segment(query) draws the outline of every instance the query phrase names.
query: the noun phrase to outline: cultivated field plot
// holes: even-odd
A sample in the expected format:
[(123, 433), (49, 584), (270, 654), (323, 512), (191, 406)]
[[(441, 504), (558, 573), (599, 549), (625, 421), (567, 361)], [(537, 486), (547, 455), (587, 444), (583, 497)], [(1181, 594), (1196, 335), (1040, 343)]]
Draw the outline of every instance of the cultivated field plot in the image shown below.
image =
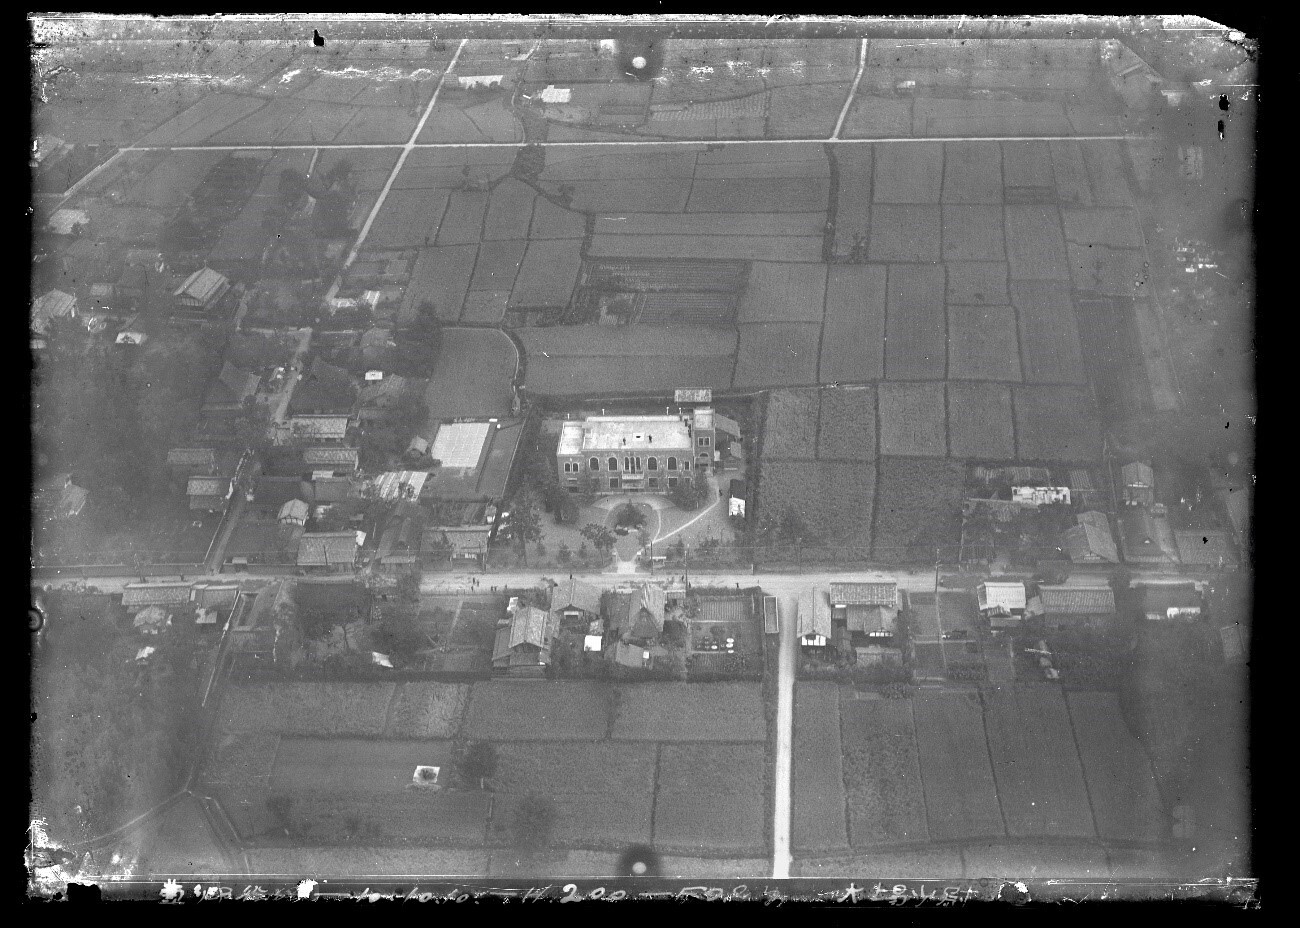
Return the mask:
[(955, 381), (947, 383), (949, 453), (955, 458), (968, 458), (1002, 460), (1013, 460), (1016, 455), (1014, 439), (1014, 420), (1010, 388), (1004, 385), (989, 383)]
[(202, 142), (265, 106), (265, 101), (233, 94), (217, 93), (205, 97), (145, 135), (135, 143), (141, 146), (170, 145), (190, 145)]
[(462, 684), (450, 684), (422, 681), (398, 683), (388, 712), (388, 720), (384, 730), (384, 736), (391, 739), (410, 738), (418, 739), (449, 738), (455, 735), (468, 701), (470, 686)]
[(868, 254), (872, 262), (936, 262), (940, 260), (941, 226), (940, 206), (934, 205), (877, 203), (872, 208), (869, 237)]
[[(698, 177), (689, 188), (689, 212), (781, 212), (802, 213), (827, 210), (829, 201), (829, 181), (826, 177), (786, 176), (776, 179), (755, 176), (751, 164), (736, 168), (733, 177)], [(670, 188), (661, 197), (647, 198), (648, 202), (656, 202), (660, 211), (680, 211)], [(629, 204), (629, 208), (651, 210), (650, 206), (636, 207)]]
[(1124, 723), (1122, 711), (1116, 694), (1097, 692), (1072, 692), (1066, 696), (1098, 833), (1104, 839), (1151, 841), (1162, 839), (1164, 826), (1155, 780), (1145, 754)]
[(485, 241), (479, 244), (477, 258), (470, 284), (470, 291), (504, 291), (509, 292), (512, 288), (526, 249), (526, 243), (521, 241)]
[(1048, 386), (1022, 386), (1013, 388), (1016, 417), (1016, 437), (1020, 459), (1027, 461), (1091, 462), (1099, 459), (1101, 447), (1101, 428), (1091, 396), (1079, 388)]
[(171, 152), (142, 178), (128, 189), (121, 202), (130, 205), (138, 205), (170, 212), (179, 208), (198, 187), (213, 167), (229, 155), (225, 152)]
[(842, 130), (842, 138), (889, 138), (906, 137), (913, 135), (912, 100), (873, 96), (859, 90)]
[(819, 375), (822, 383), (850, 383), (883, 379), (884, 372), (887, 267), (880, 265), (836, 265), (830, 267), (827, 279), (825, 320), (822, 341)]
[(243, 732), (236, 734), (224, 734), (219, 736), (211, 757), (204, 767), (203, 774), (204, 781), (210, 785), (236, 787), (268, 787), (281, 735), (269, 732)]
[(839, 387), (823, 388), (821, 392), (820, 417), (825, 426), (818, 434), (817, 458), (836, 460), (874, 460), (876, 453), (876, 402), (875, 387), (867, 385), (856, 387)]
[(1065, 879), (1088, 880), (1105, 879), (1113, 876), (1119, 879), (1132, 879), (1138, 874), (1112, 869), (1107, 850), (1098, 846), (1074, 844), (1064, 845), (1047, 841), (1041, 842), (1001, 842), (977, 842), (963, 846), (962, 851), (966, 877), (970, 879), (994, 879), (1006, 874), (1020, 874), (1033, 879)]
[(874, 202), (878, 204), (939, 204), (944, 172), (944, 145), (918, 142), (877, 146), (875, 151), (874, 178)]
[(1053, 188), (1055, 183), (1052, 167), (1052, 153), (1048, 141), (1014, 141), (1001, 143), (1003, 183), (1006, 188)]
[(1117, 141), (1090, 141), (1079, 144), (1090, 183), (1093, 203), (1099, 207), (1132, 207), (1133, 201), (1127, 178), (1126, 159)]
[(499, 331), (462, 329), (443, 332), (441, 346), (431, 374), (427, 397), (431, 423), (456, 417), (509, 415), (513, 400), (511, 385), (515, 372), (516, 352), (508, 337)]
[(1138, 250), (1109, 248), (1099, 245), (1082, 245), (1070, 244), (1067, 248), (1070, 278), (1076, 291), (1093, 291), (1105, 295), (1131, 298), (1145, 294), (1149, 275), (1144, 253)]
[(583, 238), (586, 232), (586, 219), (582, 213), (560, 207), (547, 198), (538, 196), (534, 204), (530, 227), (529, 237), (534, 240), (579, 239)]
[(948, 320), (949, 354), (948, 359), (948, 376), (954, 380), (1021, 381), (1020, 359), (1015, 313), (1011, 308), (1002, 306), (977, 307), (973, 306), (949, 307)]
[(504, 240), (522, 240), (528, 238), (530, 224), (537, 195), (535, 190), (516, 178), (508, 177), (499, 182), (492, 190), (484, 220), (483, 237), (487, 241)]
[(793, 762), (792, 846), (796, 849), (840, 848), (848, 845), (845, 816), (846, 805), (842, 764), (839, 687), (832, 684), (798, 683), (795, 692)]
[(655, 790), (656, 744), (538, 742), (500, 745), (498, 769), (494, 784), (499, 804), (493, 822), (508, 825), (515, 801), (532, 791), (555, 801), (558, 811), (554, 842), (560, 845), (624, 845), (650, 842)]
[(372, 789), (377, 792), (401, 792), (411, 783), (416, 766), (449, 764), (452, 760), (452, 745), (450, 741), (389, 741), (365, 739), (284, 737), (280, 743), (270, 784), (272, 789), (308, 792), (319, 790), (357, 790)]
[(1008, 301), (1007, 276), (1007, 264), (999, 262), (949, 262), (945, 265), (947, 278), (947, 301), (948, 305), (1006, 305)]
[[(598, 234), (593, 236), (588, 251), (590, 257), (619, 258), (684, 258), (746, 260), (761, 262), (785, 261), (815, 263), (809, 270), (825, 272), (824, 266), (816, 263), (823, 261), (821, 237), (770, 236), (678, 235)], [(817, 320), (820, 320), (820, 301), (816, 304)], [(796, 270), (799, 265), (782, 265)], [(808, 312), (808, 306), (800, 306), (803, 311)]]
[(1008, 834), (1012, 837), (1059, 836), (1093, 837), (1095, 832), (1084, 779), (1070, 725), (1070, 717), (1060, 688), (1044, 684), (992, 690), (985, 695), (985, 722), (1001, 806)]
[(625, 396), (633, 394), (670, 394), (684, 382), (697, 389), (725, 390), (730, 388), (734, 354), (712, 356), (650, 356), (632, 359), (619, 355), (577, 357), (567, 356), (528, 356), (527, 383), (529, 391), (539, 395), (568, 396)]
[(420, 142), (514, 142), (523, 140), (523, 129), (518, 120), (509, 110), (504, 99), (498, 98), (480, 104), (460, 107), (440, 101), (423, 127), (419, 138)]
[(848, 800), (850, 842), (855, 847), (892, 843), (924, 842), (930, 840), (914, 725), (911, 700), (847, 700), (841, 700), (840, 710), (844, 779)]
[(963, 873), (961, 849), (948, 847), (928, 847), (919, 849), (893, 850), (883, 854), (864, 854), (796, 859), (791, 863), (791, 877), (852, 880), (864, 873), (884, 873), (895, 872), (906, 873), (910, 879), (926, 879), (938, 881), (951, 881)]
[(832, 153), (839, 170), (833, 218), (835, 231), (834, 254), (838, 257), (850, 256), (855, 243), (867, 241), (870, 229), (873, 160), (870, 146), (841, 146)]
[(230, 732), (278, 732), (282, 734), (380, 736), (384, 732), (386, 714), (396, 689), (394, 683), (300, 682), (235, 685), (228, 688), (222, 699), (221, 729)]
[(947, 337), (944, 304), (945, 275), (942, 267), (923, 265), (890, 265), (888, 275), (887, 335), (885, 357), (886, 376), (890, 379), (915, 380), (943, 380), (946, 375), (946, 357)]
[[(783, 322), (821, 322), (828, 269), (822, 264), (808, 265), (762, 262), (756, 262), (751, 265), (745, 289), (739, 303), (738, 323)], [(817, 239), (817, 254), (820, 261), (820, 239)]]
[(583, 181), (592, 182), (639, 180), (689, 179), (695, 171), (697, 159), (696, 152), (703, 146), (646, 146), (622, 152), (612, 151), (607, 148), (585, 148), (551, 149), (546, 152), (545, 166), (540, 175), (541, 182), (548, 184)]
[(544, 683), (512, 681), (498, 682), (474, 683), (461, 732), (461, 736), (473, 740), (536, 741), (547, 740), (600, 740), (607, 735), (614, 691), (600, 684), (582, 681), (548, 681)]
[(765, 784), (766, 758), (763, 744), (665, 744), (660, 747), (655, 805), (654, 840), (657, 847), (676, 849), (733, 849), (756, 850), (764, 846), (764, 824), (767, 807)]
[(1081, 144), (1075, 141), (1064, 140), (1050, 142), (1051, 164), (1059, 200), (1064, 204), (1087, 207), (1094, 205)]
[(934, 592), (909, 591), (907, 597), (908, 612), (912, 630), (918, 638), (932, 639), (936, 642), (925, 646), (934, 649), (936, 667), (942, 668), (943, 664), (939, 645), (937, 641), (942, 631), (939, 623), (937, 597)]
[(816, 384), (821, 326), (814, 324), (753, 323), (738, 326), (740, 336), (733, 385), (739, 387), (785, 386)]
[(781, 513), (788, 508), (798, 512), (807, 524), (814, 527), (822, 543), (860, 546), (870, 545), (874, 502), (876, 469), (873, 463), (819, 461), (763, 464), (761, 471), (759, 505), (767, 507), (767, 511)]
[(477, 250), (473, 245), (422, 248), (407, 286), (401, 314), (401, 320), (413, 319), (420, 304), (426, 301), (434, 303), (438, 318), (446, 322), (458, 321), (469, 285)]
[(1084, 245), (1102, 245), (1114, 248), (1143, 248), (1144, 238), (1139, 217), (1134, 209), (1062, 209), (1061, 214), (1064, 231), (1067, 242)]
[(613, 740), (650, 741), (765, 741), (767, 736), (760, 684), (745, 682), (729, 683), (652, 683), (618, 687), (615, 717), (611, 731)]
[(404, 163), (402, 170), (395, 180), (393, 189), (426, 188), (438, 188), (448, 191), (464, 191), (468, 185), (478, 186), (494, 184), (510, 173), (515, 159), (515, 149), (415, 149)]
[(841, 87), (819, 86), (791, 86), (774, 88), (769, 95), (769, 110), (767, 122), (767, 136), (773, 138), (822, 138), (831, 135), (843, 100), (847, 95), (849, 87), (847, 82)]
[(816, 237), (819, 242), (824, 232), (825, 215), (821, 213), (634, 213), (595, 217), (595, 235), (665, 236), (790, 237)]
[[(374, 248), (396, 248), (422, 246), (437, 233), (448, 202), (447, 191), (429, 188), (417, 188), (405, 192), (401, 195), (386, 199), (366, 239), (367, 246)], [(438, 244), (447, 244), (439, 239)]]
[(1085, 376), (1077, 319), (1070, 292), (1063, 283), (1044, 281), (1017, 281), (1011, 285), (1011, 299), (1018, 318), (1025, 380), (1032, 383), (1085, 383)]
[(461, 321), (469, 323), (486, 323), (493, 324), (501, 322), (507, 310), (510, 294), (509, 289), (500, 291), (472, 291), (467, 294), (461, 316)]
[(775, 390), (769, 395), (763, 437), (763, 456), (765, 460), (790, 459), (810, 459), (816, 457), (819, 409), (819, 398), (817, 389)]
[(530, 241), (512, 292), (510, 305), (522, 307), (567, 307), (571, 300), (581, 262), (581, 242), (577, 240), (557, 240), (553, 241)]
[(996, 787), (989, 761), (981, 707), (978, 695), (926, 692), (912, 700), (922, 773), (924, 778), (926, 807), (930, 833), (937, 840), (958, 840), (1004, 835), (1004, 829)]
[(543, 354), (564, 358), (605, 357), (621, 357), (629, 360), (645, 357), (710, 357), (735, 354), (737, 337), (731, 327), (697, 326), (674, 328), (632, 324), (625, 326), (566, 326), (532, 327), (519, 330), (518, 335), (524, 345), (530, 364)]
[(943, 383), (900, 383), (886, 382), (878, 385), (880, 449), (882, 455), (893, 455), (919, 457), (942, 457), (947, 455), (945, 394)]
[[(572, 194), (571, 209), (581, 213), (600, 213), (623, 209), (633, 212), (648, 211), (680, 212), (687, 208), (687, 198), (691, 196), (691, 182), (689, 178), (653, 178), (592, 181), (567, 181), (563, 184)], [(719, 194), (711, 198), (700, 207), (706, 211), (726, 211), (726, 207), (718, 201), (727, 199)], [(558, 195), (561, 184), (546, 182), (544, 189), (553, 195)], [(767, 211), (784, 211), (769, 204), (756, 204), (755, 209)], [(808, 204), (790, 206), (789, 211), (802, 211), (811, 208)]]
[(1003, 207), (983, 204), (955, 204), (942, 207), (943, 224), (942, 233), (943, 249), (942, 256), (944, 261), (1005, 262)]
[(450, 193), (446, 209), (438, 229), (437, 242), (439, 246), (477, 244), (483, 239), (483, 222), (489, 195), (483, 191), (454, 191)]
[(956, 545), (960, 539), (960, 506), (965, 497), (965, 467), (960, 461), (931, 458), (886, 457), (882, 455), (878, 462), (877, 520), (875, 527), (877, 557), (901, 557), (911, 545), (932, 550), (935, 545)]
[(970, 203), (1001, 204), (1003, 185), (1000, 148), (998, 142), (951, 142), (943, 145), (944, 157), (944, 166), (942, 199), (944, 203)]
[(404, 875), (416, 873), (437, 873), (444, 876), (487, 877), (489, 873), (489, 853), (461, 848), (446, 849), (428, 848), (372, 847), (349, 844), (342, 847), (274, 847), (252, 848), (246, 852), (253, 870), (259, 873), (290, 873), (337, 874), (364, 873), (378, 875)]

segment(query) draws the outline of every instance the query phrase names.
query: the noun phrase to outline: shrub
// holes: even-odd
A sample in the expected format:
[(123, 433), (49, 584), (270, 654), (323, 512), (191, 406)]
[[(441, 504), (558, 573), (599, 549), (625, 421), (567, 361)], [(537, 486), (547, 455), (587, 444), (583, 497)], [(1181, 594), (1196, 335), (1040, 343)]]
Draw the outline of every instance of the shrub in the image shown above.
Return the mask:
[(459, 772), (463, 780), (471, 783), (476, 781), (481, 784), (483, 780), (490, 778), (495, 775), (498, 761), (496, 747), (491, 742), (475, 742), (467, 750), (460, 760)]
[(562, 543), (559, 546), (556, 553), (557, 559), (560, 564), (568, 564), (572, 557), (572, 553), (568, 546)]
[(639, 529), (643, 526), (646, 520), (644, 513), (637, 507), (630, 502), (620, 507), (615, 516), (615, 526), (620, 528)]

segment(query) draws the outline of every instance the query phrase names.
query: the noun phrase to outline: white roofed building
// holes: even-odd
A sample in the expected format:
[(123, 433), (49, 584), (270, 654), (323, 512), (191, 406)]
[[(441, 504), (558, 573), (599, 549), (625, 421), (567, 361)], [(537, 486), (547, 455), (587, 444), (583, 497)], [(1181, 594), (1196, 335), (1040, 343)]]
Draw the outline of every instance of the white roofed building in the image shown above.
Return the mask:
[(631, 492), (666, 492), (683, 481), (689, 482), (700, 470), (707, 470), (712, 454), (714, 440), (712, 416), (708, 416), (707, 429), (700, 428), (700, 412), (712, 413), (704, 409), (693, 414), (650, 416), (601, 416), (562, 422), (557, 452), (557, 465), (560, 482), (572, 493), (586, 491), (605, 494)]

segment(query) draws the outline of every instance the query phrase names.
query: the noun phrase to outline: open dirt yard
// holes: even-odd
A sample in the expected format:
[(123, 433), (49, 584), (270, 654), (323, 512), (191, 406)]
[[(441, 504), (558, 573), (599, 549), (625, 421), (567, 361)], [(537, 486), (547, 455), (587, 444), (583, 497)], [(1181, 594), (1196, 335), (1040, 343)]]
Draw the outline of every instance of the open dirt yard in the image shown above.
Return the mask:
[(838, 686), (833, 684), (800, 683), (796, 686), (795, 701), (793, 761), (793, 793), (792, 846), (796, 849), (840, 848), (848, 846), (840, 725), (840, 699)]

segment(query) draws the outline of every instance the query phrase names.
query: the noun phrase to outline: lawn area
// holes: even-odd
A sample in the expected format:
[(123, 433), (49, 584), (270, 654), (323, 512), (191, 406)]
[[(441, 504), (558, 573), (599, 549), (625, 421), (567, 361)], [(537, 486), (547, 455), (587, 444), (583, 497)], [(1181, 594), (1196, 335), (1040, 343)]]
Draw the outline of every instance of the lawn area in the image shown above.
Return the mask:
[(1104, 839), (1155, 841), (1164, 837), (1165, 827), (1155, 781), (1146, 754), (1125, 725), (1118, 697), (1113, 693), (1082, 691), (1068, 693), (1067, 700), (1088, 792), (1099, 836)]
[(442, 333), (442, 344), (433, 367), (426, 399), (430, 410), (428, 439), (433, 439), (433, 426), (445, 419), (475, 416), (504, 416), (510, 413), (513, 396), (511, 387), (516, 365), (516, 352), (508, 337), (497, 331), (451, 330)]
[(929, 837), (911, 700), (841, 700), (840, 709), (844, 780), (848, 798), (850, 841), (855, 848), (885, 843), (926, 842)]
[(221, 703), (221, 730), (229, 732), (251, 732), (331, 736), (378, 736), (383, 735), (387, 711), (397, 689), (394, 683), (356, 683), (333, 681), (329, 682), (292, 682), (232, 685), (227, 688)]
[(656, 847), (678, 851), (711, 850), (736, 850), (761, 853), (764, 843), (764, 827), (767, 799), (765, 794), (766, 758), (763, 744), (667, 744), (660, 747), (655, 805), (654, 838)]
[(838, 685), (818, 683), (799, 683), (795, 689), (793, 770), (792, 847), (796, 849), (843, 848), (848, 846), (840, 722), (840, 697)]
[(497, 825), (507, 825), (518, 798), (531, 791), (550, 797), (556, 804), (558, 813), (554, 844), (595, 847), (620, 846), (650, 842), (655, 789), (656, 745), (650, 744), (578, 743), (537, 742), (500, 745), (498, 774), (494, 779), (498, 807), (493, 816), (494, 839), (509, 840), (508, 828), (499, 830)]
[(774, 390), (768, 397), (762, 447), (764, 460), (801, 459), (813, 459), (816, 455), (819, 403), (818, 391), (814, 389), (797, 390)]
[(548, 681), (544, 683), (509, 681), (475, 682), (461, 732), (462, 736), (474, 740), (524, 741), (565, 740), (600, 740), (607, 735), (614, 690), (601, 684), (583, 681)]
[(1095, 837), (1095, 831), (1082, 771), (1070, 726), (1069, 714), (1060, 688), (1043, 684), (998, 689), (985, 694), (985, 719), (995, 775), (1008, 834), (1012, 837), (1057, 836)]
[(995, 783), (989, 759), (979, 695), (958, 693), (926, 692), (913, 699), (917, 741), (925, 787), (925, 800), (930, 833), (936, 840), (955, 840), (1002, 836), (1005, 832)]
[(765, 741), (767, 736), (760, 684), (745, 682), (728, 683), (653, 683), (626, 685), (618, 687), (616, 709), (611, 735), (614, 740), (646, 741), (695, 741), (724, 742)]

